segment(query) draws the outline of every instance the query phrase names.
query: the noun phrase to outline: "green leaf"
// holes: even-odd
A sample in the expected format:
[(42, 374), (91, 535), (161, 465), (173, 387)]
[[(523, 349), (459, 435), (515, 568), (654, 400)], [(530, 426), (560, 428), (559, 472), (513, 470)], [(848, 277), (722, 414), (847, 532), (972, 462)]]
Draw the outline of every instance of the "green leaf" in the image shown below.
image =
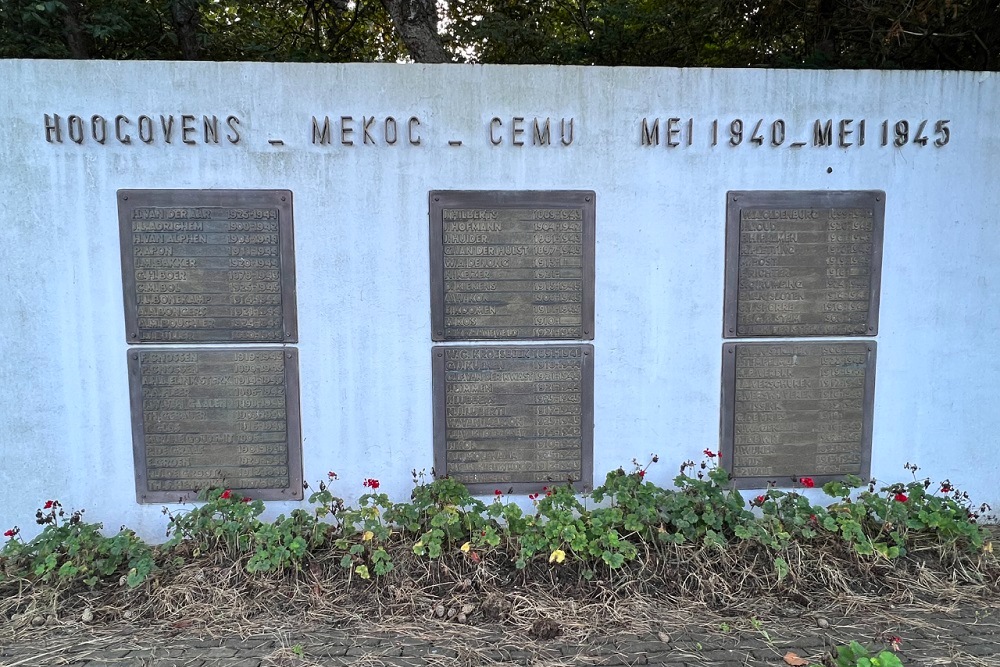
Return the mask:
[(613, 569), (616, 569), (620, 567), (624, 564), (624, 556), (620, 553), (616, 552), (612, 552), (605, 550), (602, 554), (602, 559), (607, 565)]
[(776, 558), (774, 562), (776, 574), (779, 582), (783, 580), (789, 573), (789, 567), (786, 561), (782, 558)]
[(885, 650), (879, 653), (878, 657), (881, 667), (903, 667), (901, 660), (892, 652)]

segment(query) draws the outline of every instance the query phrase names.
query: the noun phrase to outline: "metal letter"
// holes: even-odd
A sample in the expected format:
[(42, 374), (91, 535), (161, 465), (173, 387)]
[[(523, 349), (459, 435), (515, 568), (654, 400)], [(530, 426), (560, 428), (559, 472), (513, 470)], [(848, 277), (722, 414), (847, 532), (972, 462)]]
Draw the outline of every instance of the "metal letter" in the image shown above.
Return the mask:
[(550, 145), (550, 119), (547, 117), (544, 124), (544, 132), (539, 125), (537, 116), (534, 120), (532, 145)]
[(524, 146), (524, 141), (518, 137), (523, 134), (524, 130), (519, 124), (524, 122), (524, 117), (514, 117), (512, 120), (512, 144), (516, 146)]
[(828, 146), (832, 145), (832, 118), (831, 120), (827, 120), (824, 126), (820, 120), (816, 120), (814, 124), (814, 138), (813, 142), (814, 146)]
[[(91, 121), (91, 134), (95, 141), (100, 144), (105, 144), (107, 137), (107, 122), (101, 115), (93, 115)], [(98, 128), (100, 132), (98, 135)]]
[(132, 142), (131, 136), (127, 134), (123, 134), (122, 125), (130, 124), (130, 120), (125, 115), (117, 115), (115, 118), (115, 129), (116, 137), (121, 144), (131, 144)]
[(196, 143), (194, 139), (188, 136), (195, 133), (196, 129), (193, 125), (195, 119), (194, 115), (182, 114), (181, 128), (182, 142), (186, 144), (194, 144)]
[(227, 140), (233, 144), (238, 144), (241, 138), (238, 128), (240, 124), (239, 118), (233, 115), (229, 115), (226, 120), (227, 126), (232, 130), (232, 134), (227, 133)]
[(172, 143), (172, 133), (174, 125), (174, 119), (173, 115), (163, 116), (165, 115), (160, 115), (161, 125), (165, 142), (169, 144)]
[(47, 114), (45, 114), (44, 118), (46, 141), (53, 144), (53, 135), (55, 138), (55, 143), (62, 143), (61, 134), (61, 128), (60, 117), (57, 113), (51, 117)]
[(570, 117), (568, 127), (568, 138), (567, 136), (565, 119), (561, 119), (561, 143), (566, 146), (572, 145), (574, 138), (574, 119)]
[(370, 131), (376, 120), (374, 116), (368, 118), (364, 116), (362, 117), (363, 137), (363, 144), (375, 143), (374, 139), (370, 133)]
[(420, 125), (420, 120), (415, 116), (408, 119), (408, 133), (409, 143), (412, 145), (420, 145), (421, 141), (420, 136), (414, 134), (414, 129)]
[(203, 116), (204, 138), (204, 143), (219, 143), (219, 126), (217, 116), (213, 115), (210, 120), (208, 116)]
[(84, 139), (84, 128), (82, 120), (78, 115), (70, 115), (67, 120), (69, 138), (74, 142), (78, 144), (82, 144)]
[(672, 147), (678, 146), (680, 142), (676, 138), (680, 133), (680, 128), (676, 127), (676, 124), (680, 122), (680, 118), (669, 118), (667, 122), (666, 139), (666, 145)]
[(655, 119), (651, 127), (648, 125), (648, 119), (644, 117), (641, 124), (641, 145), (646, 146), (658, 146), (660, 141), (659, 132), (659, 118)]
[(841, 119), (839, 122), (839, 143), (840, 147), (848, 147), (854, 144), (853, 142), (847, 141), (849, 135), (853, 134), (853, 129), (849, 127), (852, 122), (853, 124), (853, 119)]
[[(398, 129), (396, 119), (390, 115), (384, 122), (384, 139), (387, 145), (394, 145), (398, 139)], [(390, 130), (391, 132), (391, 141), (390, 138)]]
[[(153, 123), (150, 117), (142, 114), (138, 119), (138, 135), (141, 141), (148, 144), (152, 143), (154, 138), (153, 127)], [(184, 143), (195, 143), (193, 141)]]
[(331, 139), (330, 121), (328, 116), (324, 116), (322, 128), (320, 128), (317, 119), (314, 115), (312, 118), (312, 144), (317, 144), (326, 145), (330, 143)]
[(347, 126), (347, 123), (353, 122), (353, 118), (350, 116), (340, 116), (341, 134), (341, 141), (342, 145), (354, 145), (353, 139), (349, 138), (354, 131), (352, 127)]

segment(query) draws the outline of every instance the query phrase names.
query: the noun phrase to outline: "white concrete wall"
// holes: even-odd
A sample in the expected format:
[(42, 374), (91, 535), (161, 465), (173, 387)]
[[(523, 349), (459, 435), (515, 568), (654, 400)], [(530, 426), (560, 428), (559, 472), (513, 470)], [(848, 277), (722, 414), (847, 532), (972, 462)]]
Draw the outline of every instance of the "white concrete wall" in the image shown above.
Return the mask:
[[(36, 506), (55, 497), (113, 528), (126, 523), (148, 538), (161, 537), (166, 524), (158, 506), (135, 503), (115, 190), (122, 188), (289, 188), (294, 194), (305, 479), (315, 481), (332, 468), (342, 475), (338, 493), (354, 500), (370, 475), (399, 499), (409, 494), (411, 469), (431, 468), (432, 452), (427, 193), (433, 189), (592, 189), (596, 192), (595, 481), (609, 469), (659, 453), (649, 478), (666, 485), (676, 472), (675, 463), (718, 445), (724, 248), (725, 192), (731, 189), (881, 189), (887, 192), (872, 473), (881, 478), (904, 479), (903, 463), (916, 462), (935, 478), (949, 477), (979, 500), (1000, 506), (996, 337), (1000, 330), (999, 76), (981, 73), (630, 69), (460, 66), (0, 61), (0, 285), (0, 528), (19, 523), (29, 535)], [(239, 144), (139, 143), (97, 142), (46, 142), (44, 114), (129, 116), (133, 136), (138, 115), (237, 115), (242, 136)], [(575, 119), (572, 146), (513, 146), (509, 128), (514, 116)], [(362, 145), (361, 116), (419, 117), (421, 145)], [(811, 141), (814, 119), (867, 120), (865, 146), (790, 148), (790, 141)], [(641, 118), (695, 118), (694, 144), (675, 148), (639, 146)], [(728, 123), (737, 116), (749, 124), (784, 118), (789, 136), (783, 146), (728, 145)], [(880, 146), (882, 119), (928, 120), (929, 145)], [(355, 146), (311, 144), (311, 118), (353, 116)], [(503, 118), (504, 143), (492, 146), (488, 130), (492, 117)], [(934, 123), (949, 119), (950, 142), (935, 148)], [(710, 121), (720, 119), (720, 145), (710, 147)]]

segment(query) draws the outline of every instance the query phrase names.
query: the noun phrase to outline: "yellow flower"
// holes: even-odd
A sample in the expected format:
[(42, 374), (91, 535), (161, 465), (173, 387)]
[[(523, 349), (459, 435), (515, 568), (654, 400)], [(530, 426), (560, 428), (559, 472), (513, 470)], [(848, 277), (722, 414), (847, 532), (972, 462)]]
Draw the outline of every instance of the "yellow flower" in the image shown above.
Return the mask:
[(371, 531), (366, 531), (363, 535), (363, 540), (365, 541), (369, 541), (373, 539), (374, 535), (375, 534)]
[(566, 555), (564, 551), (560, 549), (555, 549), (551, 554), (549, 559), (549, 563), (555, 562), (560, 564), (565, 561)]
[(461, 551), (467, 553), (469, 552), (471, 548), (471, 544), (470, 542), (466, 542), (460, 547)]

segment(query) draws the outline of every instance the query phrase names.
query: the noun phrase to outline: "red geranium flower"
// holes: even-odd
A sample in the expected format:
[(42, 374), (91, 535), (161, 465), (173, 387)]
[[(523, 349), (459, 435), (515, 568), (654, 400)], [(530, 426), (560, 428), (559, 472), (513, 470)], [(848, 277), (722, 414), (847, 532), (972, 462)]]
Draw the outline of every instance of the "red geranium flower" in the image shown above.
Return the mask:
[(338, 474), (333, 471), (329, 471), (328, 474), (328, 478), (332, 480), (337, 479), (338, 479)]
[(703, 452), (708, 458), (714, 458), (716, 457), (716, 453), (706, 448)]
[(766, 498), (764, 495), (760, 495), (756, 497), (755, 502), (756, 504), (761, 505), (765, 502)]
[(640, 478), (644, 478), (646, 472), (645, 470), (641, 470), (637, 473)]
[(897, 493), (894, 495), (894, 499), (898, 502), (904, 503), (908, 501), (908, 497), (905, 494), (901, 493)]
[(220, 499), (229, 499), (231, 496), (231, 490), (226, 488), (220, 496)]
[(249, 503), (253, 500), (249, 497), (243, 497), (241, 500), (242, 503)]
[(950, 485), (946, 484), (942, 484), (941, 488), (941, 492), (944, 493), (950, 493), (952, 489)]
[(374, 490), (378, 489), (380, 486), (379, 480), (371, 478), (365, 478), (363, 485)]
[(502, 495), (502, 491), (499, 489), (495, 489), (494, 493), (496, 497), (497, 496), (501, 496)]
[(800, 478), (800, 482), (804, 487), (809, 488), (813, 488), (815, 485), (813, 478), (809, 477), (803, 477), (805, 478)]
[(14, 529), (10, 529), (6, 531), (5, 530), (4, 537), (10, 538), (13, 538), (17, 533), (18, 532)]
[(43, 509), (47, 510), (52, 508), (54, 506), (55, 502), (56, 501), (51, 500), (47, 500), (44, 505)]

